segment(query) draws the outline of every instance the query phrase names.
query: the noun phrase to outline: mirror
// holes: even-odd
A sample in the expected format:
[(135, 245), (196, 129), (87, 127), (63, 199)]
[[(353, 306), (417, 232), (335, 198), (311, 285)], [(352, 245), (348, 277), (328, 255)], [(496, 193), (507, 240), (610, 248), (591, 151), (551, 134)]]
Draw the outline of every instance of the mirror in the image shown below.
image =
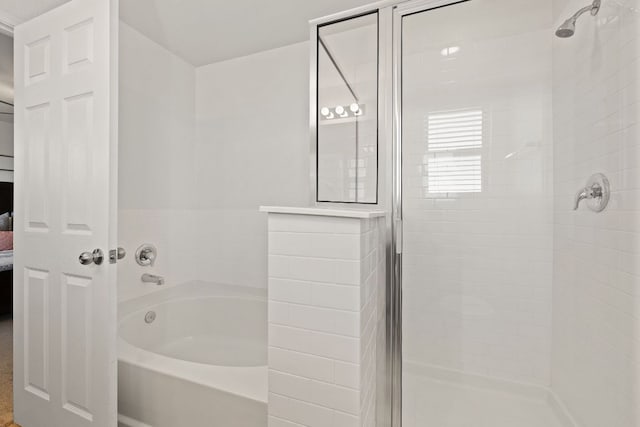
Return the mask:
[(378, 159), (378, 12), (369, 14), (333, 23), (326, 24), (318, 28), (317, 52), (317, 153), (316, 157), (317, 202), (377, 204)]

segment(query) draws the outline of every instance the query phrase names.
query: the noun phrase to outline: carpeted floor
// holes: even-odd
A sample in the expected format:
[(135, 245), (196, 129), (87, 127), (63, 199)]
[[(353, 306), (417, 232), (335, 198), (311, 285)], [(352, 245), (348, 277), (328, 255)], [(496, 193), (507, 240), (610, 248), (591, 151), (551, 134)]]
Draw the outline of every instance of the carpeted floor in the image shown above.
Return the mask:
[(10, 427), (14, 426), (13, 421), (13, 400), (12, 379), (13, 375), (12, 356), (13, 351), (12, 332), (12, 321), (11, 317), (0, 317), (0, 427)]

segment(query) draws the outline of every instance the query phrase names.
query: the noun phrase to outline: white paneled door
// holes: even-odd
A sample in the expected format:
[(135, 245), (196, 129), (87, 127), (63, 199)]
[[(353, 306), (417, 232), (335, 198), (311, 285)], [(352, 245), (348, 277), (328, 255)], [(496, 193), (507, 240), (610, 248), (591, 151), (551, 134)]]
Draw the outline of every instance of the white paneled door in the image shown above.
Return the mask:
[[(14, 385), (16, 422), (25, 427), (115, 427), (117, 416), (117, 343), (116, 266), (109, 261), (109, 250), (116, 247), (117, 99), (117, 2), (113, 0), (74, 0), (15, 28), (15, 170), (16, 174), (14, 296)], [(82, 265), (78, 256), (97, 249), (104, 253), (103, 263), (91, 254)]]

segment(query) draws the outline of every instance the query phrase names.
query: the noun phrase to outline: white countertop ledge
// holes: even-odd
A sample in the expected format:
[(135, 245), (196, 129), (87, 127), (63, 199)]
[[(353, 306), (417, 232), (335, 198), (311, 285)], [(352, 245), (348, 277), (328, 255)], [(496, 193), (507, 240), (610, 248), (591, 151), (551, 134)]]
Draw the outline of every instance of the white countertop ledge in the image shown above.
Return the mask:
[(273, 206), (262, 206), (258, 209), (262, 212), (273, 214), (310, 215), (316, 216), (339, 217), (363, 219), (368, 219), (382, 217), (386, 215), (386, 211), (380, 210), (352, 209), (341, 209), (318, 207), (295, 207)]

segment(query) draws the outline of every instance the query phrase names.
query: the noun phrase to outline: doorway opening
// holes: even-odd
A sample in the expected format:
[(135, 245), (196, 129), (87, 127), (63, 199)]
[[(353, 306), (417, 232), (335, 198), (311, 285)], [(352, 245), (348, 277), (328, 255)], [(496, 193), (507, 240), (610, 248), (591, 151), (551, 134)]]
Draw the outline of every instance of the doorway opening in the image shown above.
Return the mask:
[(13, 185), (14, 125), (13, 102), (13, 38), (0, 32), (0, 427), (14, 426), (13, 421), (13, 250), (13, 205), (14, 195)]

